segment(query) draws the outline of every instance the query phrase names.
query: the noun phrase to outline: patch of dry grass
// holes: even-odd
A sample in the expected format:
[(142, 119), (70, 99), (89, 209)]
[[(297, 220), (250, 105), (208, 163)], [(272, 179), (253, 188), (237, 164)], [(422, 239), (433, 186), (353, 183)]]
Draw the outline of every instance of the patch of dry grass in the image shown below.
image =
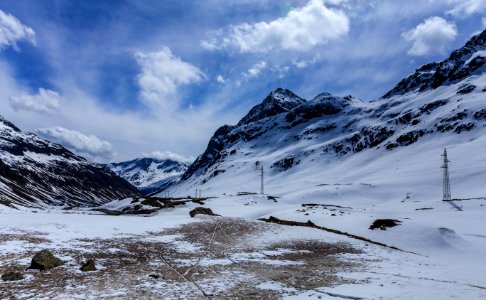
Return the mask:
[[(77, 246), (72, 249), (64, 248), (56, 250), (54, 254), (72, 257), (64, 266), (46, 272), (26, 271), (27, 279), (16, 282), (0, 282), (0, 298), (15, 298), (48, 297), (82, 295), (98, 297), (135, 299), (168, 297), (198, 299), (210, 295), (216, 299), (277, 299), (284, 291), (261, 290), (254, 287), (263, 281), (279, 281), (283, 286), (301, 291), (348, 282), (337, 276), (337, 272), (355, 270), (360, 265), (341, 258), (339, 254), (359, 254), (360, 252), (347, 244), (332, 244), (316, 241), (285, 241), (274, 244), (256, 246), (253, 239), (278, 225), (233, 218), (213, 217), (199, 222), (190, 223), (173, 229), (125, 238), (101, 239), (80, 239), (72, 242)], [(23, 234), (16, 235), (0, 235), (0, 241), (17, 239), (31, 243), (49, 243), (41, 234)], [(99, 271), (83, 273), (77, 269), (89, 258), (95, 259)], [(150, 241), (146, 239), (167, 235), (177, 235), (176, 241), (171, 243)], [(190, 251), (178, 248), (176, 243), (183, 243), (198, 246), (197, 251)], [(10, 269), (23, 270), (26, 266), (0, 266), (0, 273)], [(17, 254), (17, 258), (23, 258), (34, 255), (31, 251)], [(249, 254), (259, 255), (260, 259), (245, 259)], [(278, 263), (284, 260), (291, 263), (284, 264)], [(268, 255), (264, 252), (277, 254)]]

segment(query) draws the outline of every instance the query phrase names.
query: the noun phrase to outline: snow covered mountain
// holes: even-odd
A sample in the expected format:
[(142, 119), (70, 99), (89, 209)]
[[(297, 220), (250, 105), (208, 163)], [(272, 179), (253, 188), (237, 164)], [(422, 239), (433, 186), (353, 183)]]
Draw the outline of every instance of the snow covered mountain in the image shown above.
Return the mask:
[[(417, 167), (416, 171), (423, 175), (433, 160), (432, 168), (437, 168), (437, 162), (444, 147), (475, 145), (480, 148), (486, 132), (486, 30), (470, 40), (463, 48), (455, 51), (445, 61), (424, 66), (402, 81), (382, 98), (371, 102), (364, 102), (352, 96), (341, 97), (323, 93), (307, 101), (286, 90), (278, 89), (268, 95), (262, 103), (257, 105), (235, 126), (226, 125), (219, 128), (211, 139), (205, 152), (197, 158), (182, 177), (182, 182), (170, 189), (175, 193), (188, 194), (196, 188), (204, 189), (209, 195), (223, 193), (259, 190), (258, 169), (263, 165), (266, 175), (266, 184), (269, 190), (289, 193), (294, 192), (288, 182), (299, 182), (298, 189), (315, 187), (314, 177), (324, 178), (329, 177), (343, 181), (362, 181), (380, 174), (385, 177), (389, 176), (390, 159), (395, 159), (393, 165), (397, 170), (412, 165)], [(423, 155), (427, 153), (427, 161), (419, 165), (414, 165), (415, 150)], [(423, 180), (419, 175), (411, 179)], [(440, 198), (440, 193), (435, 193), (436, 198)], [(431, 176), (428, 180), (438, 180)]]
[(125, 197), (138, 195), (137, 189), (112, 172), (102, 169), (69, 151), (61, 146), (43, 139), (31, 133), (25, 133), (8, 121), (0, 117), (0, 198), (25, 206), (41, 207), (47, 205), (66, 205), (77, 206), (94, 205)]
[(163, 190), (179, 181), (181, 176), (187, 169), (188, 165), (187, 163), (169, 159), (145, 158), (139, 158), (133, 160), (122, 162), (103, 165), (131, 183), (142, 193), (147, 194), (158, 191)]

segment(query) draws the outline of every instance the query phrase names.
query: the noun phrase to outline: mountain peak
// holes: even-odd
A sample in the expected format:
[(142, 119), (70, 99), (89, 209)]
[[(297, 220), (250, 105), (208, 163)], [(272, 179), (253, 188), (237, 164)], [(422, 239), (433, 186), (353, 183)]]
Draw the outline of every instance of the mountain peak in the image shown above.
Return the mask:
[(164, 159), (149, 157), (143, 157), (127, 161), (102, 165), (102, 167), (109, 169), (135, 186), (141, 193), (146, 194), (162, 190), (177, 182), (183, 173), (187, 170), (188, 164), (170, 158)]
[(270, 93), (264, 101), (268, 99), (269, 98), (279, 101), (283, 101), (283, 102), (287, 101), (297, 98), (301, 99), (299, 97), (291, 91), (287, 89), (284, 89), (279, 87)]
[(0, 130), (2, 130), (6, 127), (7, 127), (12, 130), (16, 132), (20, 132), (20, 129), (10, 122), (2, 117), (1, 115), (0, 117)]
[(291, 90), (281, 88), (277, 88), (277, 89), (273, 91), (259, 104), (253, 107), (246, 116), (241, 119), (237, 126), (248, 124), (252, 122), (258, 121), (262, 119), (286, 112), (295, 107), (306, 102), (307, 101), (294, 94)]
[(393, 96), (405, 94), (418, 91), (420, 92), (437, 88), (441, 86), (455, 83), (468, 77), (486, 71), (486, 30), (472, 37), (463, 47), (452, 52), (449, 58), (441, 62), (436, 62), (427, 64), (415, 70), (413, 74), (402, 80), (391, 90), (381, 98), (389, 98)]
[(317, 95), (313, 98), (313, 102), (314, 100), (323, 99), (332, 98), (334, 97), (331, 93), (327, 92), (322, 92), (324, 93), (321, 93)]

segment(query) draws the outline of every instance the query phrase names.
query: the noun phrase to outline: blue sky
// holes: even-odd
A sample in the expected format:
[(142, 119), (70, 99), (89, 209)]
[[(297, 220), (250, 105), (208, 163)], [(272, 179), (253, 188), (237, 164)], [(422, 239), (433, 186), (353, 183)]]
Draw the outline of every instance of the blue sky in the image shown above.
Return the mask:
[(339, 95), (353, 95), (366, 101), (377, 99), (404, 77), (422, 64), (443, 59), (453, 50), (461, 46), (473, 35), (486, 27), (486, 0), (412, 0), (408, 1), (382, 0), (304, 0), (282, 1), (273, 0), (207, 1), (110, 0), (82, 1), (54, 0), (4, 0), (0, 5), (0, 114), (25, 130), (35, 132), (95, 161), (117, 161), (143, 156), (170, 157), (194, 157), (202, 152), (215, 129), (224, 124), (234, 124), (251, 108), (277, 87), (289, 88), (307, 100), (324, 91)]

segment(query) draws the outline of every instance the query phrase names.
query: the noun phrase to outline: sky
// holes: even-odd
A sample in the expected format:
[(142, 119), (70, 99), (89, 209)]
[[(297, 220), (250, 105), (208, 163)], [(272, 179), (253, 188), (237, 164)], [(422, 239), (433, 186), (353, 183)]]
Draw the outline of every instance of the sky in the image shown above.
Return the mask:
[(365, 101), (379, 99), (401, 79), (423, 64), (445, 59), (452, 50), (459, 48), (472, 36), (486, 28), (486, 1), (482, 0), (245, 0), (226, 1), (218, 0), (83, 0), (0, 0), (0, 115), (14, 123), (23, 130), (33, 132), (62, 145), (94, 162), (122, 161), (139, 157), (169, 158), (190, 161), (202, 153), (215, 130), (225, 124), (236, 124), (251, 107), (259, 103), (273, 90), (279, 87), (287, 88), (308, 100), (326, 91), (339, 96), (352, 95)]

